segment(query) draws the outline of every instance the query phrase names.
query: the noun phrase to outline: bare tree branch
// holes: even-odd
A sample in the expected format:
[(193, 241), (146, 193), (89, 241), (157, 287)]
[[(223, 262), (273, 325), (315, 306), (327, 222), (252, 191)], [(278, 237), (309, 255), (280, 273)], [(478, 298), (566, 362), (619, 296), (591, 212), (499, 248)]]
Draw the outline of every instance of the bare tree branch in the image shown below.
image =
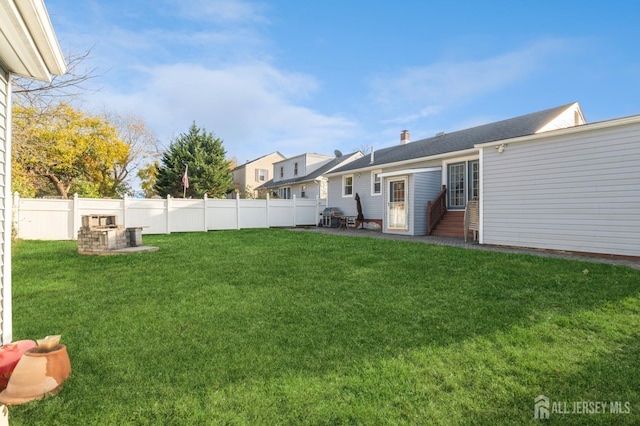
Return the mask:
[(25, 106), (34, 106), (45, 107), (53, 102), (59, 102), (63, 99), (76, 98), (82, 93), (97, 91), (95, 88), (91, 88), (86, 84), (90, 81), (102, 76), (98, 71), (97, 67), (87, 69), (84, 66), (90, 57), (92, 49), (82, 53), (68, 53), (66, 58), (67, 66), (67, 72), (61, 76), (53, 76), (52, 81), (48, 82), (38, 81), (31, 79), (16, 77), (12, 80), (13, 86), (13, 93), (21, 104)]

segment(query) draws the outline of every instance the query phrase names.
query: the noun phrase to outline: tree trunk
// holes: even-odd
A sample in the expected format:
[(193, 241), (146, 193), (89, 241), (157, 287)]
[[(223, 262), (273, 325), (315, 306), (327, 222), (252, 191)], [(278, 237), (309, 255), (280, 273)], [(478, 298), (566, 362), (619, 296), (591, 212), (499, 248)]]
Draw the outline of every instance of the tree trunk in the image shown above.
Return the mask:
[(54, 186), (59, 195), (64, 199), (68, 199), (68, 191), (70, 187), (70, 185), (65, 186), (63, 182), (56, 176), (51, 174), (47, 174), (46, 176), (49, 180)]

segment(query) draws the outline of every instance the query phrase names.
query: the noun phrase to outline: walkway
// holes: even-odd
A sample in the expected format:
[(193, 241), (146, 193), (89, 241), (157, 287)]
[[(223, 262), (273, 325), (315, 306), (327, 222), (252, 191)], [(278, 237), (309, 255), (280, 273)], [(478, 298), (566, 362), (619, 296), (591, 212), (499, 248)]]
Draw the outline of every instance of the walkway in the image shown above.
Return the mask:
[(581, 254), (559, 251), (536, 249), (528, 249), (512, 247), (481, 245), (470, 240), (466, 242), (461, 238), (426, 236), (409, 236), (390, 234), (364, 229), (343, 229), (319, 227), (299, 227), (290, 229), (293, 231), (312, 232), (357, 237), (364, 237), (396, 240), (465, 248), (469, 249), (490, 251), (506, 253), (527, 254), (547, 257), (567, 259), (598, 263), (603, 263), (627, 266), (636, 269), (640, 269), (640, 258), (636, 259), (625, 258), (602, 255), (597, 255)]

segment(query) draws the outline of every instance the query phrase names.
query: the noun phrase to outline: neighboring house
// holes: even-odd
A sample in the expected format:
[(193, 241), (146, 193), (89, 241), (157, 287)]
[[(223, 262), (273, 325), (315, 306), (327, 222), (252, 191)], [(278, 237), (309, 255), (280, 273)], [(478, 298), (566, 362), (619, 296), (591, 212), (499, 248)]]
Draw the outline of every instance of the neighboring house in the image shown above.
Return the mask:
[(12, 199), (11, 185), (11, 74), (51, 82), (51, 75), (63, 75), (66, 71), (66, 64), (53, 29), (45, 6), (42, 0), (0, 0), (0, 167), (0, 183), (2, 187), (0, 194), (0, 217), (2, 237), (0, 241), (0, 275), (1, 315), (1, 340), (3, 345), (12, 341), (11, 272), (11, 236), (12, 232), (11, 203)]
[(263, 185), (259, 190), (265, 190), (275, 197), (283, 199), (291, 199), (294, 195), (298, 198), (327, 198), (327, 180), (325, 174), (342, 165), (350, 163), (364, 156), (360, 151), (344, 155), (336, 150), (335, 156), (331, 156), (312, 153), (305, 153), (273, 164), (273, 179)]
[[(328, 175), (329, 189), (328, 206), (339, 208), (349, 215), (356, 215), (355, 193), (359, 194), (365, 220), (379, 224), (383, 232), (408, 235), (427, 235), (427, 202), (435, 199), (446, 185), (446, 204), (449, 211), (464, 211), (467, 201), (480, 196), (480, 149), (475, 145), (523, 136), (586, 123), (578, 102), (542, 111), (450, 133), (440, 133), (433, 137), (410, 143), (408, 131), (402, 131), (400, 145), (379, 150), (335, 170)], [(461, 215), (457, 235), (462, 236)]]
[(239, 194), (243, 198), (254, 198), (259, 195), (257, 189), (272, 178), (273, 164), (287, 158), (277, 151), (245, 163), (245, 164), (238, 166), (232, 170), (234, 185), (234, 191)]

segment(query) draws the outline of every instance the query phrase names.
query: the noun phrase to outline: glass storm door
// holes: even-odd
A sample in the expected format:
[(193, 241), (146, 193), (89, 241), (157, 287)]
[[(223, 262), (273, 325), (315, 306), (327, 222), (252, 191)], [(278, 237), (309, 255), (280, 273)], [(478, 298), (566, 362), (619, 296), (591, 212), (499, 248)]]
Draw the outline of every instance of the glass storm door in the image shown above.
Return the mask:
[(406, 202), (406, 197), (407, 181), (405, 177), (404, 179), (393, 180), (389, 182), (388, 205), (388, 229), (403, 230), (407, 230), (407, 214), (408, 212)]
[(466, 163), (462, 162), (448, 165), (448, 208), (453, 209), (463, 209), (466, 205), (465, 189)]
[(480, 194), (479, 193), (479, 160), (469, 161), (469, 175), (468, 196), (468, 200), (479, 199)]

